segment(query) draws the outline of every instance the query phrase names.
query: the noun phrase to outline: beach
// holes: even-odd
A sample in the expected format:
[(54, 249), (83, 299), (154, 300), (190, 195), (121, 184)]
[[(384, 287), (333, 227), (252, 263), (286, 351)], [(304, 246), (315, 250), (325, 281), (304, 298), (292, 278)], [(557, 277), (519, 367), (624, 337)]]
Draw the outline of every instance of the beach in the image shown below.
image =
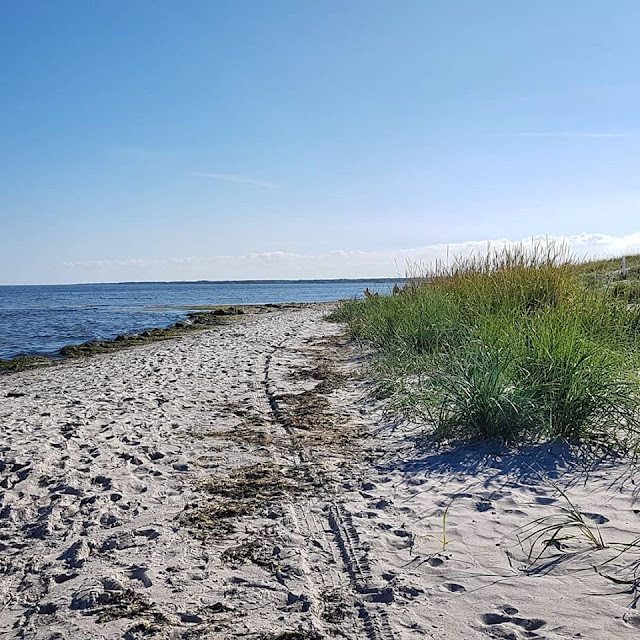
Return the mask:
[(164, 341), (0, 377), (0, 636), (31, 639), (116, 638), (189, 638), (287, 640), (342, 638), (378, 640), (506, 638), (636, 638), (640, 630), (637, 602), (640, 473), (627, 458), (581, 457), (564, 445), (550, 444), (511, 449), (489, 444), (436, 450), (422, 443), (420, 425), (394, 419), (372, 395), (366, 372), (367, 352), (347, 338), (344, 325), (323, 319), (334, 305), (324, 302), (235, 315), (218, 326)]

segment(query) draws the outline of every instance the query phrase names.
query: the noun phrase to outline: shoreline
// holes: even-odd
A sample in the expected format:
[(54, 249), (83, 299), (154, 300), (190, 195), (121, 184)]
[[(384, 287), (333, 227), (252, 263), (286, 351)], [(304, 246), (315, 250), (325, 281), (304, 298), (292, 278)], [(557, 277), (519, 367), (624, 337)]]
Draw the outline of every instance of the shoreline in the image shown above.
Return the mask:
[(111, 353), (145, 344), (177, 338), (192, 332), (210, 329), (235, 316), (254, 313), (266, 313), (275, 309), (297, 308), (308, 305), (332, 305), (340, 301), (329, 302), (295, 303), (297, 302), (254, 304), (216, 305), (199, 305), (185, 306), (185, 310), (189, 309), (184, 318), (173, 323), (167, 327), (152, 327), (138, 333), (126, 333), (120, 334), (111, 339), (94, 339), (81, 343), (65, 345), (54, 354), (20, 354), (10, 358), (0, 358), (0, 375), (5, 375), (34, 368), (52, 366), (74, 358), (89, 357), (100, 354)]
[(271, 284), (319, 284), (342, 283), (387, 283), (404, 282), (410, 279), (406, 277), (384, 277), (374, 278), (336, 278), (302, 279), (228, 280), (182, 280), (138, 281), (92, 282), (60, 283), (0, 284), (0, 287), (77, 287), (111, 285), (182, 285), (205, 284), (215, 285), (226, 284), (240, 285)]
[[(637, 530), (640, 519), (640, 472), (628, 459), (577, 459), (570, 449), (558, 444), (511, 449), (486, 443), (437, 451), (420, 444), (420, 425), (390, 420), (363, 373), (364, 355), (344, 334), (344, 325), (326, 322), (321, 306), (308, 305), (238, 316), (210, 331), (196, 331), (135, 349), (68, 361), (67, 366), (38, 369), (0, 378), (0, 419), (4, 427), (0, 461), (0, 635), (28, 640), (118, 639), (297, 640), (484, 640), (494, 638), (562, 640), (579, 637), (599, 640), (636, 638), (640, 625), (632, 573), (640, 561)], [(554, 544), (526, 537), (537, 521), (563, 527)], [(568, 498), (583, 526), (567, 529)]]

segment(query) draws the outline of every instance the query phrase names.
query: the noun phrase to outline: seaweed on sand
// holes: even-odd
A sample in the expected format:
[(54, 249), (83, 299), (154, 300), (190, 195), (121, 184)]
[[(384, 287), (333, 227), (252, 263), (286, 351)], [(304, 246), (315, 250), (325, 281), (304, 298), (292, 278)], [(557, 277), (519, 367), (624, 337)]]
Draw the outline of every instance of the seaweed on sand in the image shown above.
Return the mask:
[(68, 358), (74, 358), (103, 353), (107, 353), (147, 343), (171, 339), (187, 333), (220, 325), (222, 317), (237, 315), (245, 312), (230, 306), (228, 310), (218, 309), (214, 311), (200, 312), (187, 314), (188, 321), (179, 321), (166, 328), (155, 328), (144, 331), (139, 334), (122, 334), (111, 340), (95, 340), (76, 345), (68, 345), (59, 350), (59, 355)]
[(10, 359), (0, 358), (0, 373), (11, 373), (49, 364), (53, 362), (51, 359), (40, 356), (28, 356), (24, 355)]
[(109, 592), (108, 601), (102, 607), (88, 611), (86, 615), (97, 615), (97, 623), (104, 623), (124, 618), (144, 618), (157, 624), (165, 624), (169, 622), (167, 616), (159, 611), (154, 603), (144, 595), (140, 594), (132, 589), (128, 589), (118, 592)]
[(319, 384), (311, 390), (316, 393), (329, 393), (343, 384), (350, 376), (336, 371), (329, 359), (324, 358), (319, 360), (318, 364), (314, 368), (299, 369), (292, 372), (289, 377), (294, 380), (318, 380)]
[(222, 562), (235, 566), (251, 563), (264, 569), (272, 573), (277, 573), (280, 568), (279, 547), (272, 538), (273, 532), (266, 528), (258, 533), (247, 538), (238, 544), (228, 548), (221, 554), (221, 558)]
[(259, 640), (322, 640), (324, 636), (315, 631), (299, 630), (294, 631), (290, 631), (274, 632), (263, 634), (259, 637)]
[(211, 497), (208, 501), (188, 506), (181, 516), (181, 522), (191, 528), (198, 536), (205, 537), (212, 533), (229, 532), (233, 530), (232, 520), (255, 512), (284, 497), (299, 494), (309, 487), (311, 480), (307, 470), (303, 467), (284, 466), (271, 463), (261, 463), (239, 468), (226, 477), (209, 479), (200, 483), (199, 489)]
[(221, 324), (226, 317), (241, 315), (246, 312), (240, 307), (218, 307), (208, 311), (188, 313), (186, 321), (179, 321), (166, 328), (155, 328), (143, 331), (138, 334), (122, 334), (111, 340), (92, 340), (81, 344), (69, 345), (61, 348), (56, 356), (20, 355), (10, 359), (0, 358), (0, 373), (12, 373), (40, 366), (52, 365), (67, 359), (92, 356), (98, 354), (109, 353), (148, 343), (171, 339), (192, 332), (210, 328)]

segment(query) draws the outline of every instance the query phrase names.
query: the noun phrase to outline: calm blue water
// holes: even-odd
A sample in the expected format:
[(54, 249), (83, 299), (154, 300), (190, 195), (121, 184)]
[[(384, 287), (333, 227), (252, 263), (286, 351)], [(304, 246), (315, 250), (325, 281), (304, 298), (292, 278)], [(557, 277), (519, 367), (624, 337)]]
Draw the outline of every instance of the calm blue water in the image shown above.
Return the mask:
[(22, 354), (55, 354), (63, 346), (98, 339), (110, 339), (122, 333), (134, 333), (150, 328), (168, 326), (186, 315), (189, 309), (176, 309), (175, 306), (229, 304), (259, 304), (264, 303), (329, 301), (362, 296), (365, 288), (387, 294), (393, 285), (386, 281), (373, 281), (364, 282), (342, 281), (282, 282), (270, 283), (163, 283), (21, 286), (0, 286), (0, 357), (7, 358)]

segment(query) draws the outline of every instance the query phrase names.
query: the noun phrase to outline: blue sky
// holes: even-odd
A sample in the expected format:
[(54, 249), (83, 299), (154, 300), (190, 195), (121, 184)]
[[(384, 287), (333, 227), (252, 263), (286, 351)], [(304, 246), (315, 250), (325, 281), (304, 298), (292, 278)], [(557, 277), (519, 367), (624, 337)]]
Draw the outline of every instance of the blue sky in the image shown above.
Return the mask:
[(640, 251), (640, 39), (640, 4), (636, 0), (436, 1), (422, 0), (205, 0), (26, 1), (0, 3), (0, 216), (4, 240), (0, 260), (0, 284), (162, 279), (389, 276), (403, 270), (405, 259), (428, 261), (450, 247), (461, 252), (479, 248), (485, 240), (519, 240), (541, 234), (566, 239), (580, 255)]

